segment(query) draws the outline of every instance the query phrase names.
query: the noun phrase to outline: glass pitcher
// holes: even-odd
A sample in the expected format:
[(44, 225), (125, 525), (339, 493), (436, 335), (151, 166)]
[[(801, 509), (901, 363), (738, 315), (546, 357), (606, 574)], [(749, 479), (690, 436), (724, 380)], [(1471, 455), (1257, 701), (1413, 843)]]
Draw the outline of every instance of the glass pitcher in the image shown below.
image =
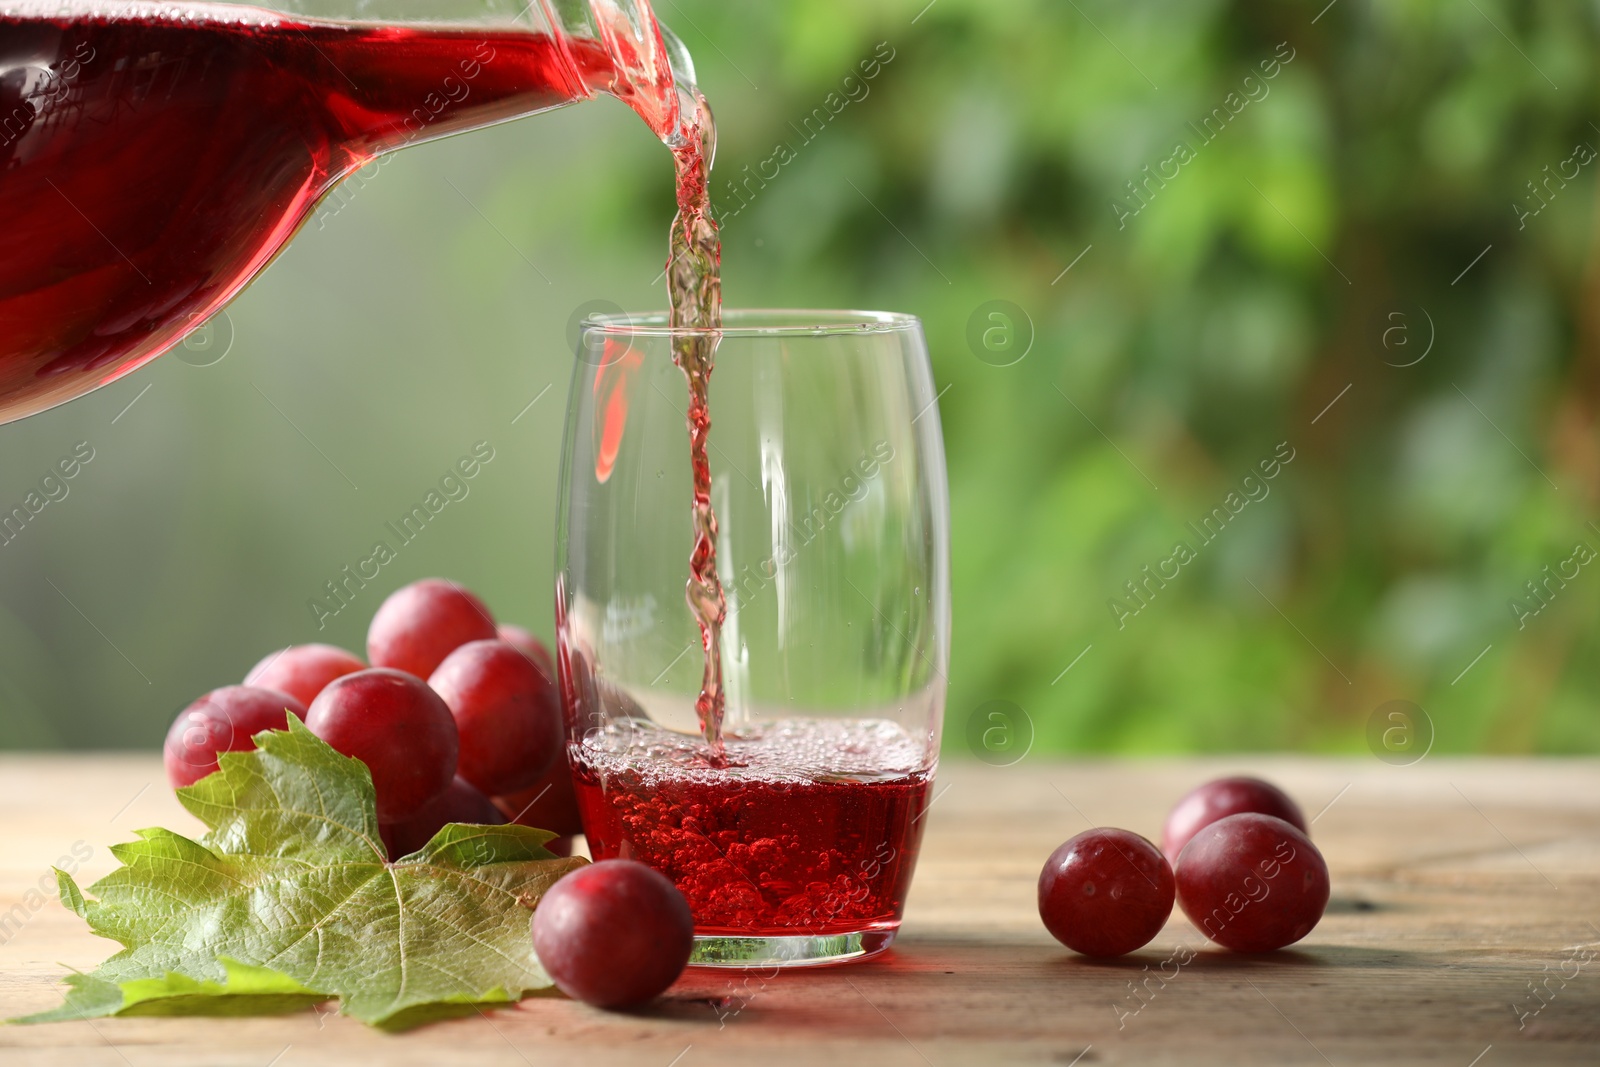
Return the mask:
[(266, 266), (336, 183), (390, 150), (608, 93), (627, 102), (669, 146), (683, 142), (698, 99), (687, 51), (654, 17), (648, 0), (282, 0), (271, 9), (230, 3), (178, 4), (103, 0), (0, 0), (0, 424), (70, 400), (129, 373), (168, 349), (230, 300)]

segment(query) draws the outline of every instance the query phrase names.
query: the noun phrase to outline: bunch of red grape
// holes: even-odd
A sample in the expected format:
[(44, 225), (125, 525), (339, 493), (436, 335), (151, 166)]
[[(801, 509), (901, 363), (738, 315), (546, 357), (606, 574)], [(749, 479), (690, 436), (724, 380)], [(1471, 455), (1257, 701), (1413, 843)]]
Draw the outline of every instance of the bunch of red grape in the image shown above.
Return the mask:
[[(291, 713), (338, 752), (361, 760), (371, 772), (381, 835), (391, 860), (419, 850), (447, 823), (496, 824), (513, 821), (561, 834), (548, 848), (570, 854), (570, 835), (583, 832), (564, 749), (564, 733), (550, 652), (525, 629), (496, 623), (481, 599), (451, 581), (427, 578), (397, 590), (377, 609), (366, 638), (369, 665), (348, 651), (322, 643), (291, 647), (266, 656), (240, 684), (211, 691), (182, 711), (168, 733), (163, 758), (173, 787), (189, 785), (217, 769), (217, 753), (254, 748), (253, 736), (262, 730), (286, 728)], [(583, 867), (555, 883), (535, 911), (532, 931), (536, 953), (556, 984), (567, 994), (604, 1008), (628, 1007), (651, 999), (672, 984), (687, 964), (693, 943), (693, 921), (684, 896), (663, 876), (635, 861), (615, 860)]]
[(1236, 952), (1262, 952), (1281, 948), (1304, 938), (1320, 920), (1329, 898), (1328, 866), (1307, 835), (1308, 827), (1300, 808), (1283, 791), (1257, 778), (1235, 777), (1208, 782), (1182, 798), (1167, 816), (1161, 850), (1139, 835), (1120, 829), (1094, 828), (1069, 839), (1052, 854), (1042, 870), (1038, 886), (1039, 912), (1048, 930), (1063, 945), (1089, 956), (1118, 956), (1144, 946), (1162, 929), (1176, 900), (1190, 921), (1209, 939)]
[(323, 644), (295, 646), (269, 654), (248, 673), (243, 684), (214, 689), (180, 712), (167, 735), (163, 757), (172, 786), (189, 785), (217, 769), (217, 753), (254, 748), (252, 737), (261, 730), (285, 728), (292, 713), (338, 752), (360, 759), (371, 771), (381, 832), (391, 859), (419, 850), (446, 822), (497, 824), (511, 820), (562, 835), (550, 847), (563, 852), (566, 837), (582, 831), (564, 749), (564, 732), (549, 650), (524, 628), (497, 624), (480, 598), (447, 579), (424, 579), (395, 591), (379, 608), (368, 627), (366, 661), (343, 649)]

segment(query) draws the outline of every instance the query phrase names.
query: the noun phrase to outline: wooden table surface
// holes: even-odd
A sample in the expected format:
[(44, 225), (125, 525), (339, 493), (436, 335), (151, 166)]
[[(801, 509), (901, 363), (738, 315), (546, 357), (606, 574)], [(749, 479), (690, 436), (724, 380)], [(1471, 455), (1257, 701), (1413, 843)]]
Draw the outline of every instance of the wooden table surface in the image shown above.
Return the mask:
[[(1008, 769), (953, 762), (944, 767), (902, 933), (891, 953), (867, 963), (764, 979), (760, 973), (690, 971), (656, 1006), (635, 1015), (608, 1014), (553, 995), (532, 997), (513, 1008), (390, 1036), (327, 1012), (238, 1020), (133, 1018), (0, 1029), (0, 1065), (296, 1067), (337, 1063), (698, 1067), (707, 1064), (945, 1065), (968, 1064), (1435, 1064), (1453, 1067), (1600, 1063), (1600, 760), (1427, 760), (1407, 768), (1365, 759), (1253, 758), (1056, 764), (1031, 758)], [(1118, 962), (1090, 962), (1053, 943), (1037, 919), (1034, 900), (1037, 871), (1055, 845), (1091, 824), (1122, 826), (1155, 838), (1168, 805), (1207, 777), (1241, 770), (1280, 782), (1317, 819), (1312, 829), (1332, 871), (1333, 898), (1322, 924), (1291, 951), (1245, 958), (1209, 948), (1178, 911), (1151, 946)], [(113, 949), (56, 902), (26, 895), (55, 862), (79, 850), (84, 884), (113, 867), (107, 847), (145, 826), (197, 829), (168, 792), (156, 757), (0, 757), (0, 917), (0, 1013), (7, 1017), (55, 1006), (66, 967), (89, 969)]]

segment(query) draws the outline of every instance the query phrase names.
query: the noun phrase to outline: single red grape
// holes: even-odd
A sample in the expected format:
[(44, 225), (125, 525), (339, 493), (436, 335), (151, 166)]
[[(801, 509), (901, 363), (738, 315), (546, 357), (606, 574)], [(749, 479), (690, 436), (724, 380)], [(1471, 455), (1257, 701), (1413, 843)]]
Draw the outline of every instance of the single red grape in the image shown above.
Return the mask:
[(498, 640), (472, 641), (453, 650), (427, 680), (451, 710), (461, 739), (457, 773), (485, 793), (496, 795), (522, 790), (540, 778), (560, 752), (563, 734), (555, 686), (532, 660), (509, 644)]
[[(495, 802), (512, 822), (547, 830), (562, 835), (545, 846), (553, 852), (565, 847), (570, 852), (572, 836), (584, 833), (568, 759), (560, 752), (551, 767), (540, 780), (520, 792), (496, 797)], [(566, 679), (558, 687), (565, 721), (582, 721), (585, 707), (593, 711), (597, 692), (592, 672), (588, 669), (586, 656), (579, 648), (563, 643), (558, 654), (558, 675)]]
[(245, 677), (244, 684), (277, 690), (290, 694), (307, 707), (328, 683), (341, 676), (365, 669), (367, 665), (357, 656), (337, 646), (313, 643), (281, 649), (270, 654), (257, 663)]
[(380, 605), (369, 626), (367, 641), (368, 658), (373, 666), (402, 670), (426, 680), (451, 651), (469, 641), (493, 638), (497, 635), (494, 620), (481, 600), (457, 584), (443, 579), (421, 579), (394, 592)]
[(362, 760), (372, 774), (379, 822), (402, 822), (445, 791), (454, 775), (459, 745), (456, 727), (447, 705), (426, 684), (409, 673), (383, 668), (371, 668), (335, 679), (314, 700), (305, 719), (309, 729), (339, 752)]
[(1273, 816), (1283, 819), (1304, 833), (1308, 833), (1308, 826), (1300, 808), (1288, 795), (1274, 785), (1254, 777), (1231, 777), (1210, 781), (1188, 793), (1170, 811), (1163, 830), (1162, 850), (1169, 863), (1175, 864), (1181, 850), (1200, 828), (1230, 815), (1249, 812)]
[(438, 797), (424, 805), (408, 819), (394, 823), (380, 823), (380, 833), (391, 860), (419, 851), (448, 823), (498, 825), (506, 823), (505, 816), (478, 790), (458, 776)]
[(525, 628), (511, 624), (502, 623), (497, 628), (498, 639), (518, 649), (540, 666), (547, 677), (553, 681), (555, 677), (554, 659), (548, 647), (533, 634)]
[(1121, 829), (1099, 828), (1081, 832), (1057, 848), (1044, 865), (1038, 881), (1038, 904), (1040, 915), (1050, 933), (1065, 946), (1086, 955), (1104, 957), (1123, 955), (1144, 946), (1158, 934), (1173, 910), (1174, 878), (1168, 863), (1151, 842), (1136, 834)]
[(667, 989), (683, 971), (693, 949), (693, 921), (686, 899), (670, 881), (651, 868), (631, 860), (615, 859), (587, 865), (559, 880), (538, 903), (532, 922), (534, 948), (542, 965), (556, 985), (569, 996), (601, 1008), (620, 1008), (644, 1003)]
[(1323, 857), (1304, 833), (1281, 818), (1255, 813), (1229, 815), (1200, 829), (1183, 848), (1175, 868), (1177, 899), (1184, 913), (1205, 936), (1227, 948), (1243, 952), (1263, 952), (1283, 947), (1304, 938), (1321, 918), (1330, 895), (1329, 873)]
[(175, 788), (192, 784), (217, 769), (217, 754), (226, 751), (241, 751), (254, 749), (253, 735), (265, 729), (287, 729), (289, 713), (304, 719), (308, 712), (302, 703), (287, 693), (251, 686), (226, 686), (207, 693), (180, 712), (170, 728), (164, 744), (164, 763), (169, 783)]
[(546, 830), (560, 835), (544, 847), (561, 855), (570, 855), (572, 835), (584, 833), (568, 761), (562, 751), (539, 781), (519, 792), (494, 798), (494, 802), (511, 822)]
[(563, 641), (557, 648), (557, 672), (564, 717), (569, 733), (576, 732), (579, 736), (588, 728), (599, 725), (603, 718), (598, 681), (593, 666), (593, 654), (580, 644)]

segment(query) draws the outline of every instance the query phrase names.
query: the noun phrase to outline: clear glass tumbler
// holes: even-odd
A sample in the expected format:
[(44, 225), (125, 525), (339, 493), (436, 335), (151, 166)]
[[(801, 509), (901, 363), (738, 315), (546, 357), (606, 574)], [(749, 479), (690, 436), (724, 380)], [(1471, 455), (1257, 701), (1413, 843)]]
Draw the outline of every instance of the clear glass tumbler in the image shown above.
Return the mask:
[(558, 666), (568, 725), (568, 750), (589, 845), (596, 859), (631, 857), (662, 871), (685, 893), (696, 919), (696, 965), (806, 965), (859, 958), (886, 949), (899, 926), (936, 768), (946, 681), (949, 627), (947, 482), (938, 412), (921, 324), (910, 316), (860, 311), (742, 311), (725, 313), (710, 384), (712, 501), (718, 518), (717, 566), (727, 602), (720, 661), (725, 690), (724, 759), (716, 758), (702, 735), (695, 708), (704, 670), (702, 637), (685, 597), (693, 535), (686, 379), (672, 359), (673, 331), (662, 316), (599, 316), (584, 323), (568, 407), (558, 535)]

